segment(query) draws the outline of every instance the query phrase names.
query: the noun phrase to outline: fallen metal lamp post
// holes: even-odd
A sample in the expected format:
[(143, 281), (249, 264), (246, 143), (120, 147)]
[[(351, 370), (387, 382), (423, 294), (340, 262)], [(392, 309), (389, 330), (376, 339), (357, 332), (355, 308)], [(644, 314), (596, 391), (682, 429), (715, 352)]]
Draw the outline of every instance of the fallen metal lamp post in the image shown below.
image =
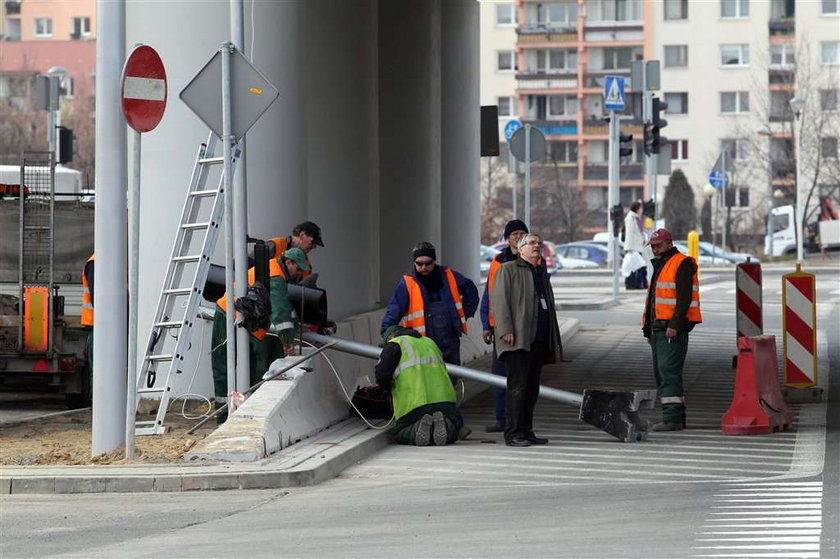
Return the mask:
[[(639, 410), (653, 408), (656, 394), (655, 390), (622, 391), (605, 389), (586, 389), (582, 395), (540, 385), (539, 397), (570, 405), (579, 408), (579, 419), (606, 432), (624, 442), (636, 442), (645, 440), (647, 436), (648, 422), (640, 416)], [(373, 359), (379, 359), (381, 349), (375, 346), (310, 332), (303, 332), (303, 340), (315, 344), (333, 344), (331, 349)], [(506, 388), (506, 380), (502, 377), (466, 367), (446, 364), (449, 373), (458, 377), (499, 387)]]

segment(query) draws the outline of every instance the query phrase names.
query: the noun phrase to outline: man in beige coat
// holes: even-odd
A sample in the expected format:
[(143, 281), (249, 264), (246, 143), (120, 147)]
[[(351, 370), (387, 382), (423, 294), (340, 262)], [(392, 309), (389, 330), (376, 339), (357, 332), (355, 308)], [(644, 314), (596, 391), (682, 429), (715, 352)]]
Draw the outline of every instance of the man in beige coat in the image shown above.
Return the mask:
[(508, 446), (520, 447), (547, 444), (549, 439), (537, 437), (533, 430), (533, 414), (538, 395), (542, 364), (553, 363), (562, 358), (562, 348), (554, 303), (554, 298), (549, 276), (538, 264), (542, 249), (542, 240), (538, 235), (528, 234), (519, 241), (519, 259), (502, 264), (497, 274), (490, 299), (495, 321), (495, 340), (499, 358), (504, 361), (507, 374), (507, 389), (505, 441)]

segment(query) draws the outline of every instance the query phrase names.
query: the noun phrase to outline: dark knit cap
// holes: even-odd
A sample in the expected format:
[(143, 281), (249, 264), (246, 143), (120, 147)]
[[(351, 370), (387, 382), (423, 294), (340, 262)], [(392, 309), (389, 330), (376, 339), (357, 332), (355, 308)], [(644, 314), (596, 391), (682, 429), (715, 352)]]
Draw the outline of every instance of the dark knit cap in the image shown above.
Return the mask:
[(506, 224), (503, 235), (504, 239), (507, 239), (511, 233), (518, 231), (523, 231), (527, 234), (529, 232), (528, 228), (522, 220), (518, 219), (513, 219)]

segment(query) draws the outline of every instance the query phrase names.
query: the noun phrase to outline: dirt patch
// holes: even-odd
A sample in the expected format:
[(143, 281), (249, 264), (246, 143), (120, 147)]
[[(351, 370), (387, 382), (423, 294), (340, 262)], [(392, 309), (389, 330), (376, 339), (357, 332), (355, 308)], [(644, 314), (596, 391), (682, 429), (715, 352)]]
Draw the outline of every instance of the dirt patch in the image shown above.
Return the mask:
[[(177, 463), (183, 461), (183, 456), (194, 444), (214, 431), (217, 425), (212, 419), (193, 434), (187, 436), (186, 431), (198, 423), (199, 419), (186, 419), (181, 416), (181, 406), (177, 404), (167, 416), (165, 425), (172, 427), (168, 434), (136, 437), (136, 447), (135, 460), (125, 460), (125, 447), (91, 458), (91, 410), (81, 410), (72, 414), (39, 419), (0, 428), (0, 465), (107, 465), (147, 463)], [(196, 404), (188, 414), (197, 415), (207, 411), (207, 405)]]

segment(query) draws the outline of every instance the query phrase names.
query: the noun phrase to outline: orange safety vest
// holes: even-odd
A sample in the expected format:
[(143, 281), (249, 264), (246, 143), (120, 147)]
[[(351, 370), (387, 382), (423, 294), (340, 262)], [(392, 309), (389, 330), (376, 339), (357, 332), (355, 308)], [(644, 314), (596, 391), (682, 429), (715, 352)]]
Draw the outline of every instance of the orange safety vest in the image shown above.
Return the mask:
[(83, 289), (80, 322), (83, 326), (94, 326), (94, 312), (93, 299), (90, 290), (90, 286), (88, 282), (86, 274), (84, 272), (88, 264), (94, 261), (95, 257), (95, 254), (89, 257), (82, 272), (82, 285)]
[[(274, 253), (269, 254), (269, 258), (277, 258), (283, 255), (284, 252), (290, 248), (290, 238), (286, 237), (280, 237), (278, 238), (272, 238), (267, 240), (266, 243), (272, 243), (274, 247)], [(307, 254), (305, 254), (306, 258), (306, 262), (310, 269), (306, 271), (302, 270), (302, 275), (301, 279), (304, 279), (311, 274), (312, 266)]]
[[(657, 278), (654, 296), (655, 306), (655, 320), (670, 320), (673, 316), (676, 304), (677, 291), (676, 286), (676, 277), (678, 268), (686, 258), (691, 258), (677, 251), (664, 265)], [(699, 296), (699, 280), (696, 266), (692, 279), (692, 291), (691, 302), (686, 315), (687, 320), (696, 323), (702, 323)], [(647, 301), (642, 321), (643, 328), (648, 314)], [(647, 289), (650, 291), (652, 285)]]
[[(498, 259), (500, 256), (496, 256), (491, 262), (488, 274), (487, 288), (488, 298), (490, 301), (490, 307), (492, 310), (492, 299), (490, 299), (495, 281), (495, 276), (502, 264)], [(488, 320), (491, 327), (495, 327), (495, 320), (491, 309), (488, 314)]]
[[(404, 328), (412, 328), (416, 330), (422, 335), (426, 335), (424, 304), (421, 288), (415, 278), (408, 275), (403, 276), (405, 281), (409, 296), (409, 305), (407, 313), (404, 315), (400, 323)], [(467, 324), (461, 297), (457, 287), (457, 283), (454, 274), (451, 269), (445, 267), (444, 272), (448, 281), (448, 285), (460, 320), (461, 331), (465, 334), (467, 333)]]
[[(286, 276), (284, 271), (277, 258), (272, 258), (269, 262), (269, 268), (270, 278), (280, 276), (285, 280)], [(251, 332), (251, 335), (260, 340), (261, 340), (266, 336), (267, 332), (265, 329), (258, 329)], [(222, 297), (217, 300), (217, 304), (223, 311), (227, 312), (227, 303), (226, 292)], [(255, 283), (255, 267), (253, 267), (248, 270), (248, 281), (249, 287)], [(270, 289), (270, 285), (265, 287)]]

